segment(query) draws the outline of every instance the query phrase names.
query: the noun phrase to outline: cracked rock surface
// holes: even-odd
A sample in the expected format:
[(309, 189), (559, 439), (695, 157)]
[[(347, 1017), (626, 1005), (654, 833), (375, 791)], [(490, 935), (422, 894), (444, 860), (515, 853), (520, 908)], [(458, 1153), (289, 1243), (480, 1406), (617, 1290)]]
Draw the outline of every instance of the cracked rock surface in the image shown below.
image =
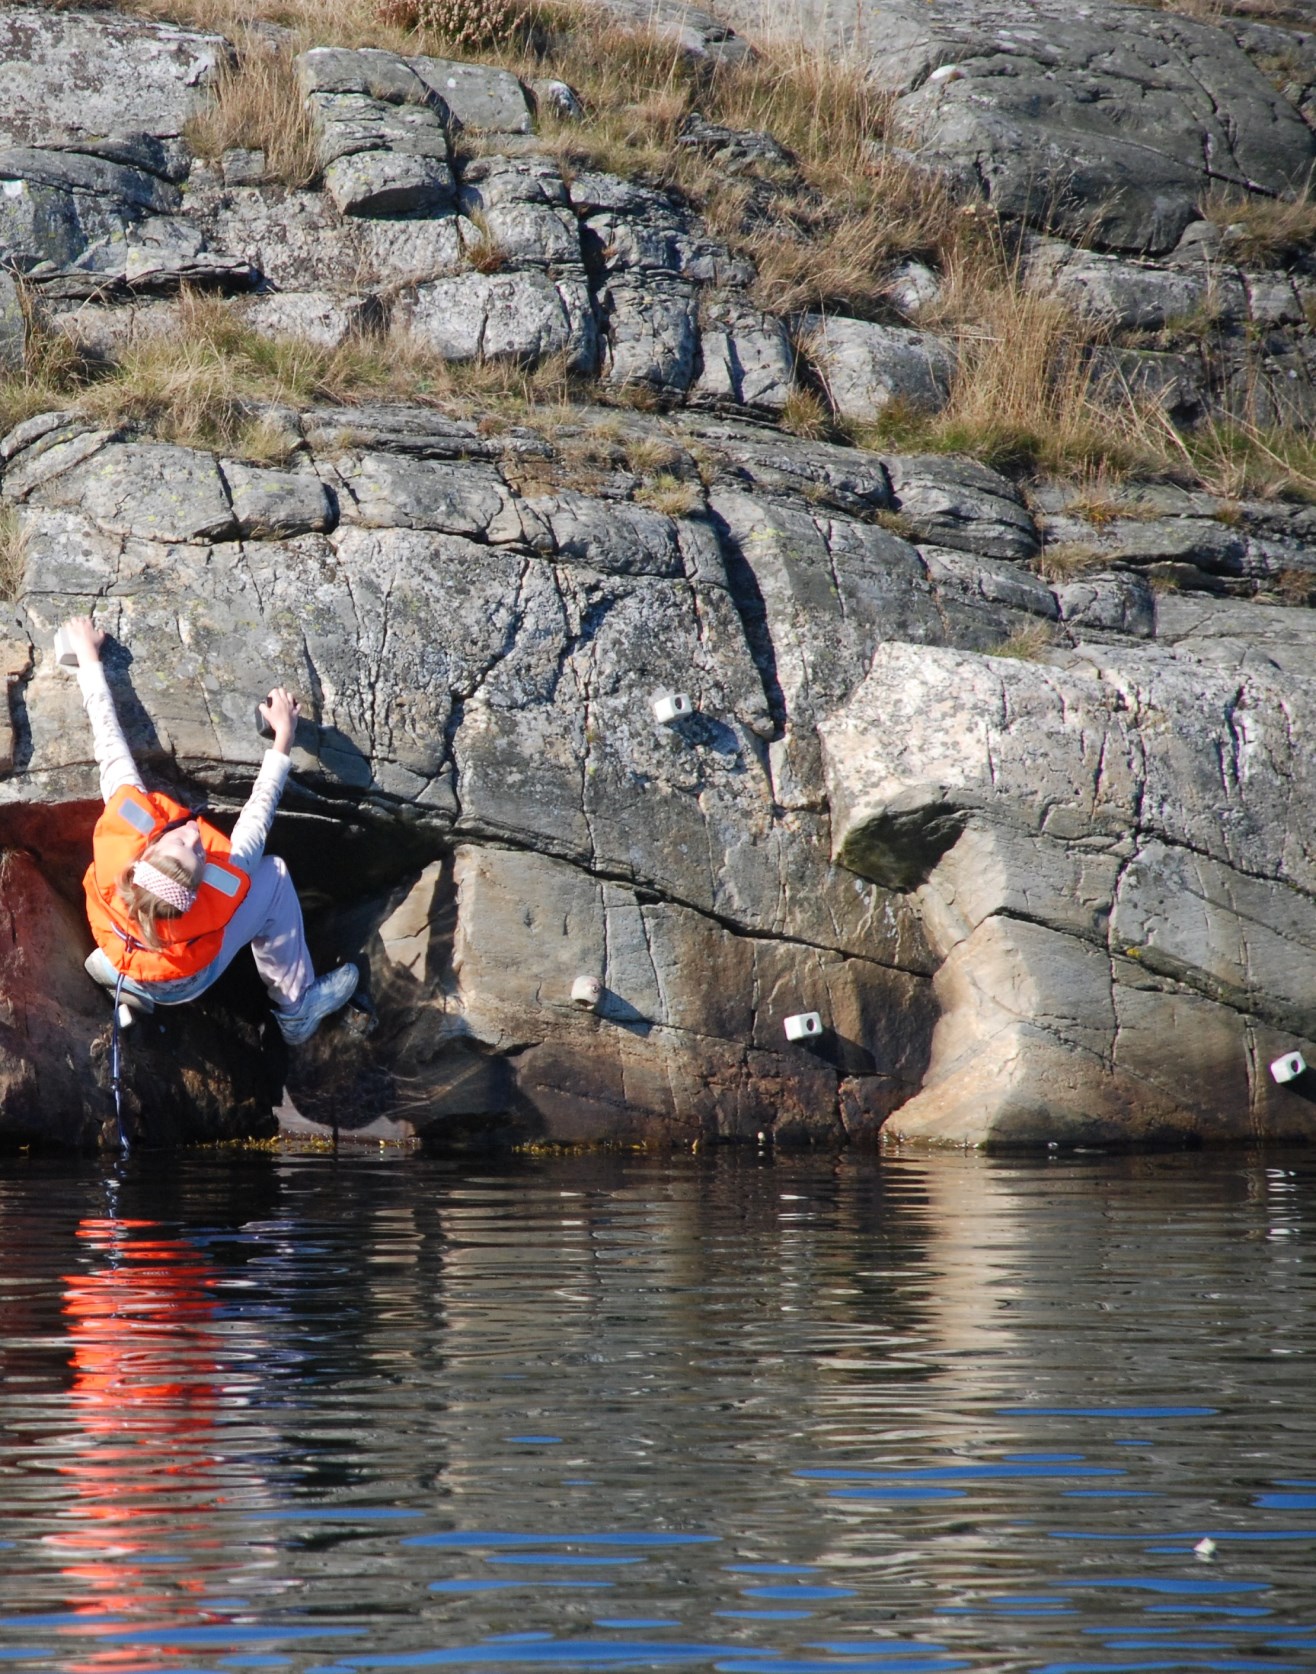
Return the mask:
[[(904, 143), (971, 193), (983, 195), (1001, 211), (1113, 249), (1156, 254), (1169, 251), (1198, 214), (1198, 200), (1215, 185), (1281, 196), (1302, 190), (1316, 156), (1316, 140), (1302, 116), (1228, 31), (1175, 14), (1094, 0), (865, 0), (855, 7), (833, 8), (805, 2), (802, 22), (868, 62), (878, 83), (894, 94)], [(733, 0), (725, 10), (735, 23), (781, 27), (772, 7), (759, 0)]]
[[(318, 964), (363, 957), (379, 1024), (344, 1016), (291, 1056), (260, 1035), (261, 994), (242, 971), (135, 1042), (131, 1114), (159, 1139), (270, 1132), (282, 1088), (304, 1113), (350, 1125), (399, 1116), (436, 1144), (870, 1140), (876, 1133), (994, 1145), (1169, 1143), (1309, 1134), (1311, 1105), (1267, 1076), (1269, 1058), (1316, 1041), (1316, 864), (1312, 856), (1316, 510), (1283, 500), (1226, 500), (1166, 483), (1111, 485), (1101, 502), (1060, 482), (1021, 486), (978, 460), (808, 441), (779, 429), (807, 338), (815, 392), (852, 421), (944, 403), (958, 368), (946, 339), (910, 324), (942, 277), (908, 264), (893, 281), (905, 322), (767, 314), (750, 296), (755, 275), (676, 194), (600, 172), (565, 172), (535, 136), (534, 97), (502, 69), (374, 51), (316, 50), (299, 65), (323, 175), (296, 191), (269, 181), (256, 151), (196, 162), (179, 135), (230, 50), (219, 38), (92, 13), (0, 7), (0, 41), (28, 55), (31, 80), (0, 105), (0, 362), (21, 367), (31, 313), (97, 356), (176, 331), (181, 287), (205, 286), (254, 331), (334, 346), (400, 326), (452, 361), (561, 359), (611, 402), (494, 418), (393, 401), (254, 410), (282, 463), (228, 457), (63, 410), (33, 415), (0, 440), (0, 501), (18, 585), (0, 620), (7, 708), (0, 734), (0, 1138), (91, 1143), (107, 1115), (104, 998), (85, 979), (78, 887), (98, 802), (77, 686), (50, 651), (57, 623), (89, 608), (114, 637), (107, 667), (134, 750), (151, 780), (224, 816), (243, 800), (262, 756), (252, 706), (276, 680), (304, 694), (293, 779), (274, 835), (304, 894)], [(1112, 4), (872, 0), (842, 26), (881, 29), (884, 70), (922, 155), (1015, 217), (1025, 281), (1103, 325), (1093, 365), (1161, 394), (1167, 413), (1316, 416), (1315, 275), (1240, 261), (1195, 206), (1214, 179), (1291, 194), (1315, 156), (1303, 86), (1279, 91), (1257, 69), (1297, 34), (1206, 26)], [(737, 62), (747, 3), (718, 17), (662, 1), (657, 26), (699, 62)], [(772, 135), (691, 121), (682, 134), (729, 173), (791, 164)], [(786, 1041), (784, 1018), (818, 1010), (825, 1034), (805, 1046)], [(1211, 340), (1174, 337), (1175, 321), (1210, 317)], [(680, 691), (691, 713), (660, 723), (654, 703)], [(578, 977), (601, 983), (596, 1010), (571, 1002)]]

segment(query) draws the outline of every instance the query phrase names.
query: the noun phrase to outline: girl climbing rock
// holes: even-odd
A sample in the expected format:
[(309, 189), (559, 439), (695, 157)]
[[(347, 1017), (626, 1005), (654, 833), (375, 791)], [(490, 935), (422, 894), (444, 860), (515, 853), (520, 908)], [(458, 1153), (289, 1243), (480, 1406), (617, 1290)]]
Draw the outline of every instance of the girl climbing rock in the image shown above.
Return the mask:
[(105, 635), (85, 616), (64, 624), (65, 639), (77, 655), (79, 687), (90, 720), (105, 809), (94, 831), (92, 863), (84, 877), (88, 917), (97, 946), (86, 962), (89, 975), (137, 1009), (148, 1012), (157, 1004), (178, 1005), (195, 999), (215, 982), (241, 948), (249, 943), (284, 1039), (294, 1045), (309, 1039), (322, 1019), (346, 1005), (357, 989), (360, 973), (350, 962), (317, 981), (306, 947), (300, 903), (283, 860), (263, 854), (265, 842), (291, 766), (289, 755), (299, 710), (296, 698), (277, 687), (260, 707), (274, 737), (230, 838), (168, 796), (146, 790), (124, 739), (99, 656)]

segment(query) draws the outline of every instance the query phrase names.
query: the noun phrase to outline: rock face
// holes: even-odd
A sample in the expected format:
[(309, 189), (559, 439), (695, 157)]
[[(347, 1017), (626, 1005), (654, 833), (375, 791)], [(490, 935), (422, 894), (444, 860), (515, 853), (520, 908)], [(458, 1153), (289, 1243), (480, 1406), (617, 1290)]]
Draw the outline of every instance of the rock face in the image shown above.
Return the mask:
[[(903, 141), (925, 162), (949, 174), (967, 193), (984, 195), (1000, 211), (1115, 250), (1167, 253), (1199, 214), (1198, 201), (1214, 186), (1283, 197), (1303, 189), (1316, 158), (1316, 140), (1302, 117), (1227, 31), (1180, 15), (1094, 0), (1078, 5), (1059, 0), (867, 0), (857, 7), (804, 6), (802, 21), (835, 44), (866, 59), (877, 82), (895, 95)], [(777, 7), (741, 0), (728, 10), (735, 21), (782, 27)]]
[[(250, 702), (275, 678), (314, 694), (314, 719), (300, 734), (284, 845), (304, 886), (340, 896), (322, 931), (335, 951), (367, 947), (382, 999), (378, 1035), (344, 1043), (355, 1111), (405, 1108), (422, 1128), (444, 1117), (499, 1116), (523, 1137), (581, 1139), (870, 1133), (918, 1085), (931, 1017), (927, 953), (916, 924), (888, 895), (830, 866), (811, 718), (852, 687), (895, 614), (912, 634), (940, 637), (939, 590), (917, 550), (866, 519), (893, 501), (883, 463), (816, 443), (775, 462), (754, 431), (712, 424), (695, 437), (637, 418), (631, 448), (665, 446), (670, 467), (697, 483), (686, 445), (716, 460), (727, 487), (675, 518), (632, 498), (644, 485), (620, 471), (608, 495), (517, 490), (508, 483), (531, 437), (484, 440), (470, 424), (427, 436), (425, 413), (354, 411), (350, 447), (310, 413), (298, 467), (274, 472), (47, 420), (11, 437), (5, 487), (29, 531), (22, 618), (30, 644), (44, 648), (62, 616), (91, 604), (130, 655), (110, 667), (140, 754), (221, 798), (241, 788), (259, 759)], [(25, 759), (0, 789), (0, 828), (54, 868), (62, 811), (93, 790), (75, 686), (42, 649), (20, 690)], [(784, 1016), (819, 1009), (830, 1033), (818, 1052), (787, 1045)], [(679, 682), (695, 713), (670, 727), (655, 719), (653, 700)], [(606, 995), (596, 1015), (572, 1007), (576, 976), (597, 975)], [(340, 898), (356, 854), (355, 904)]]
[[(217, 39), (96, 14), (10, 9), (0, 21), (52, 84), (0, 120), (0, 358), (21, 366), (33, 321), (104, 357), (184, 329), (197, 285), (256, 333), (332, 346), (395, 331), (455, 362), (556, 360), (612, 401), (480, 422), (434, 405), (309, 403), (253, 409), (279, 460), (232, 457), (62, 410), (32, 415), (0, 440), (0, 537), (15, 596), (0, 627), (8, 707), (0, 739), (0, 1139), (93, 1144), (107, 1121), (105, 997), (86, 979), (78, 890), (97, 802), (76, 684), (50, 653), (59, 620), (89, 608), (114, 637), (107, 668), (136, 754), (156, 781), (225, 815), (246, 795), (261, 755), (251, 707), (276, 680), (306, 698), (276, 841), (302, 888), (318, 962), (362, 958), (377, 1016), (346, 1015), (289, 1056), (262, 1039), (263, 1000), (250, 973), (132, 1034), (129, 1120), (152, 1139), (270, 1131), (281, 1087), (304, 1114), (350, 1126), (399, 1116), (436, 1143), (870, 1140), (877, 1132), (992, 1145), (1161, 1143), (1310, 1133), (1311, 1104), (1267, 1078), (1267, 1059), (1316, 1037), (1308, 977), (1316, 950), (1308, 736), (1316, 512), (1147, 484), (1087, 497), (1059, 483), (1020, 486), (975, 460), (810, 442), (776, 427), (804, 374), (843, 420), (940, 406), (958, 374), (951, 345), (905, 323), (938, 299), (931, 269), (894, 274), (892, 319), (774, 318), (752, 300), (753, 271), (673, 192), (560, 163), (536, 138), (532, 99), (504, 70), (378, 51), (312, 50), (298, 64), (322, 176), (304, 190), (273, 184), (255, 150), (195, 163), (178, 135), (229, 48)], [(1264, 43), (1142, 9), (873, 1), (901, 114), (939, 169), (973, 161), (974, 187), (1016, 216), (1026, 281), (1109, 327), (1092, 364), (1111, 378), (1152, 380), (1176, 413), (1265, 399), (1296, 413), (1311, 383), (1308, 279), (1235, 262), (1193, 216), (1213, 178), (1259, 193), (1296, 191), (1314, 154), (1298, 105), (1259, 77)], [(734, 172), (784, 165), (775, 139), (695, 121), (681, 135)], [(680, 8), (657, 16), (683, 53), (733, 62), (746, 48), (725, 22)], [(1144, 340), (1194, 312), (1233, 338), (1232, 360)], [(52, 86), (77, 54), (86, 128)], [(1098, 249), (1056, 239), (1099, 201)], [(814, 1010), (824, 1033), (788, 1041), (784, 1020)], [(654, 706), (677, 692), (690, 709), (664, 722)]]
[(167, 143), (179, 137), (188, 118), (200, 107), (232, 49), (221, 37), (110, 14), (42, 7), (10, 6), (0, 10), (0, 145), (43, 146), (68, 142), (76, 153), (90, 139), (89, 153), (129, 163), (132, 138), (178, 156)]
[[(1316, 943), (1310, 846), (1294, 832), (1293, 810), (1313, 795), (1304, 743), (1316, 692), (1272, 663), (1206, 656), (1194, 642), (1168, 647), (1079, 649), (1049, 665), (885, 646), (849, 706), (823, 728), (838, 858), (867, 877), (919, 891), (925, 924), (943, 961), (935, 982), (943, 1010), (923, 1091), (892, 1119), (899, 1133), (1012, 1144), (1044, 1143), (1060, 1124), (1080, 1143), (1304, 1133), (1305, 1112), (1274, 1085), (1265, 1068), (1292, 1038), (1316, 1035), (1309, 979)], [(1293, 629), (1293, 651), (1313, 641), (1303, 622)], [(1246, 632), (1244, 606), (1229, 626)]]

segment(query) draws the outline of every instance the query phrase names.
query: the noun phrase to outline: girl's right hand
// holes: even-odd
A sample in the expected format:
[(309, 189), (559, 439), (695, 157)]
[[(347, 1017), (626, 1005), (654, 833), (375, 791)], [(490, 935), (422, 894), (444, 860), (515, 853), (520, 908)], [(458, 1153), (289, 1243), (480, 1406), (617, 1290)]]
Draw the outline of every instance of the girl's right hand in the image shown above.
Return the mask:
[(286, 755), (290, 753), (299, 714), (299, 703), (295, 696), (286, 688), (276, 686), (258, 708), (273, 732), (273, 747), (276, 752)]
[(100, 649), (106, 638), (105, 632), (97, 628), (89, 615), (71, 617), (64, 622), (63, 629), (72, 649), (77, 653), (79, 664), (93, 664), (99, 662)]

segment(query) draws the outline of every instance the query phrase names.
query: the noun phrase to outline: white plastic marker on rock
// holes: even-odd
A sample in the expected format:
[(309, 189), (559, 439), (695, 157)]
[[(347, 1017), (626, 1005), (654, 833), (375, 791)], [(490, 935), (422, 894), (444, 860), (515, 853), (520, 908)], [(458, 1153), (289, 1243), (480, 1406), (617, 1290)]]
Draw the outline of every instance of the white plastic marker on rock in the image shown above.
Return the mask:
[(1295, 1051), (1278, 1058), (1270, 1063), (1270, 1072), (1276, 1083), (1285, 1084), (1294, 1081), (1305, 1072), (1308, 1066), (1301, 1052)]
[(603, 984), (598, 978), (590, 976), (578, 976), (573, 983), (571, 993), (572, 1003), (581, 1008), (596, 1012), (603, 998)]
[(653, 711), (659, 723), (668, 724), (693, 713), (693, 705), (688, 695), (681, 692), (673, 692), (658, 698), (653, 702)]
[(785, 1034), (788, 1040), (794, 1041), (816, 1037), (824, 1031), (819, 1012), (808, 1012), (789, 1016), (784, 1021)]
[(54, 653), (57, 661), (60, 665), (68, 667), (78, 667), (78, 655), (70, 643), (64, 628), (60, 627), (56, 632), (54, 638)]

